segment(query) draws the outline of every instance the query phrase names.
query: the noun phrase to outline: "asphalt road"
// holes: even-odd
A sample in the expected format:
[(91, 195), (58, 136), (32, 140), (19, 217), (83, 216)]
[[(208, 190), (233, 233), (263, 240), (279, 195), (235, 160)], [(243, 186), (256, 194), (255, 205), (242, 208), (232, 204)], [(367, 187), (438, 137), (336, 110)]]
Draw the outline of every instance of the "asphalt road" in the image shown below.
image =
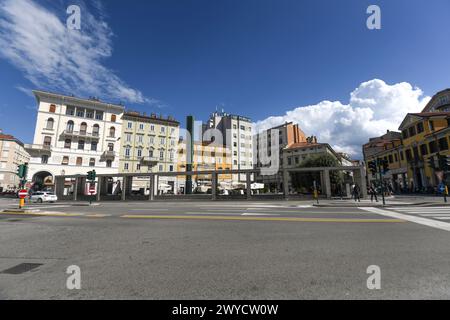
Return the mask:
[[(310, 202), (193, 202), (111, 202), (92, 207), (73, 206), (69, 203), (48, 204), (31, 206), (40, 210), (33, 215), (0, 214), (0, 299), (418, 299), (450, 298), (450, 231), (445, 230), (447, 209), (409, 209), (408, 205), (371, 211), (366, 208), (314, 208)], [(80, 266), (81, 273), (81, 290), (68, 290), (66, 269), (72, 265)], [(367, 268), (372, 265), (380, 266), (381, 273), (381, 290), (367, 289)], [(41, 264), (34, 269), (14, 274), (4, 271), (23, 263)], [(16, 200), (0, 199), (0, 210), (16, 207)], [(420, 218), (437, 224), (424, 225)]]

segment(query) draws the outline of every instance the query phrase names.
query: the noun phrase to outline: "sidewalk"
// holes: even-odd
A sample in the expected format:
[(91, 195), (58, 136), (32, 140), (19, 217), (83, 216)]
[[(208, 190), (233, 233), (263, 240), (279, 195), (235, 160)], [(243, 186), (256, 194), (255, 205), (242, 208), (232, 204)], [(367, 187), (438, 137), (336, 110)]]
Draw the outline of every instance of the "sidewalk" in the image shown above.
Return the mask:
[[(447, 198), (448, 202), (444, 202), (443, 196), (432, 196), (410, 195), (398, 195), (385, 198), (386, 206), (394, 207), (397, 206), (424, 206), (422, 207), (450, 206), (450, 198)], [(319, 207), (383, 207), (382, 198), (378, 196), (378, 202), (372, 201), (371, 203), (370, 199), (362, 199), (360, 203), (350, 199), (338, 200), (337, 199), (331, 200), (323, 200), (319, 201), (319, 204), (314, 204), (314, 206)]]

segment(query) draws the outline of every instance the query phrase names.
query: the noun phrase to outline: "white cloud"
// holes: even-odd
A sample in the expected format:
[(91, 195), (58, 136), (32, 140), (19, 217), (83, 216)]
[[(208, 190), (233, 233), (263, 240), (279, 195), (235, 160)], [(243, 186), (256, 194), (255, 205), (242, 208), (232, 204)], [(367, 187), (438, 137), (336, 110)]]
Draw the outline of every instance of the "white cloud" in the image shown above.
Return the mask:
[[(97, 17), (93, 16), (82, 2), (76, 2), (82, 7), (81, 16), (81, 30), (69, 30), (66, 25), (66, 8), (61, 6), (62, 12), (51, 11), (43, 6), (30, 0), (0, 0), (0, 55), (22, 71), (27, 79), (39, 89), (44, 89), (82, 96), (95, 96), (108, 99), (115, 99), (133, 103), (157, 103), (157, 101), (146, 97), (138, 90), (132, 88), (123, 81), (111, 70), (104, 66), (103, 61), (112, 55), (112, 46), (111, 39), (113, 35), (108, 25), (103, 19), (101, 14)], [(101, 11), (101, 3), (97, 1), (94, 7)]]
[(339, 101), (323, 101), (318, 104), (300, 107), (287, 111), (285, 115), (270, 117), (255, 124), (256, 131), (270, 128), (288, 121), (298, 122), (306, 135), (316, 135), (320, 142), (328, 142), (338, 151), (348, 153), (354, 157), (361, 158), (362, 146), (369, 138), (384, 134), (388, 130), (397, 130), (401, 122), (407, 113), (420, 112), (431, 97), (424, 96), (421, 89), (412, 87), (409, 83), (404, 82), (390, 85), (379, 79), (375, 79), (360, 84), (350, 95), (350, 100), (348, 104), (344, 104)]

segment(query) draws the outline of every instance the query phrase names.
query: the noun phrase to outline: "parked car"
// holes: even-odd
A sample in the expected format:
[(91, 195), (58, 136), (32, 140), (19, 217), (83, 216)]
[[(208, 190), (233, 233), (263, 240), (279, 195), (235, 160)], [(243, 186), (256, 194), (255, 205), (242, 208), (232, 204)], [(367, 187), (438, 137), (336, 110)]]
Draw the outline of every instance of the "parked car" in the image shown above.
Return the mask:
[(57, 201), (58, 200), (57, 196), (53, 193), (49, 192), (41, 191), (40, 192), (36, 192), (31, 195), (30, 200), (31, 202), (35, 202), (39, 203), (48, 202), (53, 203)]

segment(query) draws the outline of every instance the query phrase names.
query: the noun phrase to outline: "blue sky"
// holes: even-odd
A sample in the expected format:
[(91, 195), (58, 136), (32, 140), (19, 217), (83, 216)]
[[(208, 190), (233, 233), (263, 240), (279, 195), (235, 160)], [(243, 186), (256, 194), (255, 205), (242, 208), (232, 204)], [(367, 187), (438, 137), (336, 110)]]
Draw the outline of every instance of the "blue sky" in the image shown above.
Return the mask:
[[(425, 98), (449, 86), (450, 27), (448, 21), (450, 2), (446, 0), (384, 1), (346, 0), (340, 1), (304, 0), (191, 0), (65, 1), (0, 0), (0, 43), (4, 40), (0, 55), (0, 128), (28, 142), (32, 141), (35, 122), (35, 100), (25, 93), (29, 89), (36, 88), (85, 95), (95, 95), (112, 102), (123, 101), (129, 109), (172, 115), (183, 122), (187, 113), (191, 113), (198, 119), (204, 120), (220, 105), (228, 112), (242, 114), (264, 124), (269, 116), (279, 116), (278, 121), (289, 119), (287, 112), (303, 106), (321, 107), (324, 100), (337, 101), (354, 111), (363, 107), (349, 103), (351, 94), (356, 89), (378, 88), (378, 92), (400, 92), (410, 96), (417, 86), (421, 91), (416, 104), (408, 108), (409, 100), (382, 102), (405, 104), (403, 111), (415, 111)], [(75, 53), (70, 53), (62, 30), (51, 32), (53, 15), (64, 25), (67, 16), (65, 10), (70, 3), (82, 6), (82, 34), (73, 37)], [(336, 147), (355, 153), (355, 146), (371, 135), (382, 131), (384, 120), (375, 115), (386, 107), (379, 104), (370, 107), (374, 114), (369, 120), (383, 120), (357, 140), (343, 137)], [(366, 29), (366, 9), (371, 4), (380, 5), (382, 15), (382, 30)], [(34, 46), (24, 45), (18, 49), (15, 44), (27, 31), (32, 39), (45, 32), (50, 33)], [(308, 130), (324, 139), (333, 137), (333, 130), (323, 135), (324, 127), (316, 128), (305, 120), (299, 120)], [(73, 78), (67, 75), (67, 59), (74, 67), (89, 71)], [(372, 84), (361, 88), (361, 84), (379, 78), (383, 83)], [(61, 45), (46, 51), (52, 45), (52, 39), (60, 39)], [(32, 19), (11, 19), (15, 12)], [(3, 33), (1, 29), (18, 32), (15, 36)], [(392, 87), (407, 82), (411, 87)], [(26, 21), (32, 21), (38, 25), (30, 28)], [(60, 59), (59, 64), (54, 64), (54, 59)], [(75, 54), (83, 59), (73, 59)], [(5, 20), (11, 23), (5, 28)], [(25, 11), (21, 5), (31, 9)]]

